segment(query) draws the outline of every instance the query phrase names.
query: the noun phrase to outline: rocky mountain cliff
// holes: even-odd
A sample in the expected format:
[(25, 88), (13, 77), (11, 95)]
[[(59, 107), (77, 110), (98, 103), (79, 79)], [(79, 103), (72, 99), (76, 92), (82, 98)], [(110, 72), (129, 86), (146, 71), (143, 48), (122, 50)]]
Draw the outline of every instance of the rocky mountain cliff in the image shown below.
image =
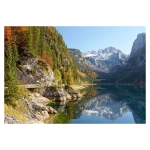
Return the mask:
[(77, 49), (69, 48), (69, 51), (70, 55), (74, 61), (78, 69), (79, 73), (83, 78), (82, 77), (83, 82), (85, 79), (90, 82), (90, 81), (93, 82), (91, 81), (95, 79), (99, 76), (95, 73), (95, 69), (96, 70), (98, 69), (90, 63), (92, 62), (90, 62), (83, 57), (81, 51)]
[(89, 61), (84, 57), (83, 56), (82, 52), (81, 51), (77, 49), (73, 49), (69, 48), (69, 51), (70, 55), (77, 65), (79, 69), (82, 68), (88, 70), (98, 70), (96, 69), (100, 70), (95, 66)]
[[(9, 75), (10, 70), (13, 69), (12, 74), (16, 70), (18, 77), (19, 81), (23, 84), (32, 83), (37, 81), (44, 82), (41, 79), (45, 80), (50, 86), (55, 78), (59, 84), (67, 84), (67, 85), (76, 83), (80, 80), (80, 76), (78, 72), (78, 69), (70, 56), (68, 49), (64, 42), (63, 38), (54, 27), (45, 27), (31, 26), (33, 27), (28, 26), (24, 27), (16, 26), (12, 26), (10, 27), (5, 27), (5, 76)], [(9, 77), (6, 79), (5, 77), (5, 83), (9, 83)]]
[(131, 68), (137, 68), (141, 66), (144, 66), (146, 62), (146, 34), (144, 33), (140, 33), (142, 34), (138, 34), (136, 39), (133, 44), (131, 51), (130, 56), (127, 62), (126, 67)]
[(111, 69), (116, 66), (124, 66), (126, 61), (127, 61), (129, 56), (125, 54), (119, 50), (113, 47), (108, 47), (103, 50), (101, 49), (97, 51), (99, 52), (94, 51), (83, 53), (83, 57), (85, 57), (87, 61), (88, 60), (92, 65), (92, 66), (98, 70), (100, 70), (104, 72), (110, 72)]
[(20, 84), (24, 85), (29, 84), (42, 84), (46, 86), (57, 85), (58, 83), (58, 81), (55, 76), (54, 73), (49, 64), (46, 63), (44, 59), (36, 57), (35, 57), (29, 53), (25, 52), (24, 51), (24, 55), (19, 57), (19, 60), (16, 69), (17, 78)]
[(140, 33), (142, 34), (138, 34), (137, 37), (133, 43), (133, 44), (130, 55), (128, 61), (127, 59), (125, 65), (119, 67), (117, 66), (111, 68), (110, 73), (104, 73), (98, 72), (98, 73), (102, 78), (107, 79), (102, 81), (104, 83), (124, 83), (128, 84), (132, 83), (137, 84), (145, 84), (146, 80), (146, 34), (144, 33)]
[(69, 48), (69, 52), (72, 58), (76, 63), (77, 64), (82, 67), (85, 68), (90, 68), (88, 69), (92, 68), (91, 63), (90, 65), (90, 61), (89, 63), (83, 56), (82, 58), (82, 52), (81, 51), (77, 49), (73, 49)]

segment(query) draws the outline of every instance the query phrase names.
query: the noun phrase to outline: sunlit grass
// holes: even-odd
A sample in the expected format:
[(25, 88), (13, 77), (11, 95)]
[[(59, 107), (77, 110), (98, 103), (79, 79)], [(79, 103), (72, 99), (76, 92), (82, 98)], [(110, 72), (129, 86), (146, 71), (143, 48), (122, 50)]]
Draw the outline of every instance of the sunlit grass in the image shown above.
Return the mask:
[(25, 104), (22, 104), (20, 102), (16, 108), (14, 108), (11, 106), (6, 105), (8, 104), (4, 104), (4, 113), (9, 115), (15, 118), (21, 122), (21, 123), (25, 123), (26, 121), (26, 119), (24, 115), (28, 112), (26, 107)]
[(79, 75), (83, 77), (86, 77), (87, 75), (85, 73), (81, 72), (79, 72)]

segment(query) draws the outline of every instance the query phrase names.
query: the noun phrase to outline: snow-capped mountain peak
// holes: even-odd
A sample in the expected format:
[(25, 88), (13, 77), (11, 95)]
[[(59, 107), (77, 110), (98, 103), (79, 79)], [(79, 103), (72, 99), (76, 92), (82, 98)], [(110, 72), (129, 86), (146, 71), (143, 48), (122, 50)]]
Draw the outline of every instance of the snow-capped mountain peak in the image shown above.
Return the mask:
[(84, 55), (83, 57), (92, 57), (97, 56), (97, 55), (89, 53), (89, 54)]
[(107, 72), (111, 71), (109, 70), (116, 65), (122, 66), (123, 65), (124, 65), (129, 56), (125, 54), (119, 50), (114, 47), (108, 47), (104, 49), (99, 49), (98, 52), (97, 52), (93, 50), (90, 53), (89, 51), (82, 54), (84, 58), (85, 57), (92, 65), (93, 63), (93, 66), (98, 67), (96, 68), (104, 71)]

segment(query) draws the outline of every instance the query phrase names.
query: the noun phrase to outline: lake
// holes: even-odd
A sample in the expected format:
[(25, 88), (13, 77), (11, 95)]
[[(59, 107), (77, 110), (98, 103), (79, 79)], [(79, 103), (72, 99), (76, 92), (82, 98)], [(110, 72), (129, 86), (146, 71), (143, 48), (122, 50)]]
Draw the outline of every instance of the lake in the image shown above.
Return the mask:
[(120, 85), (116, 86), (112, 85), (102, 85), (98, 86), (91, 86), (80, 91), (84, 96), (81, 100), (73, 100), (65, 102), (58, 103), (50, 103), (50, 107), (51, 106), (56, 109), (59, 113), (55, 115), (51, 115), (51, 119), (49, 123), (60, 124), (115, 124), (145, 124), (146, 122), (146, 98), (145, 85), (141, 86), (127, 85)]

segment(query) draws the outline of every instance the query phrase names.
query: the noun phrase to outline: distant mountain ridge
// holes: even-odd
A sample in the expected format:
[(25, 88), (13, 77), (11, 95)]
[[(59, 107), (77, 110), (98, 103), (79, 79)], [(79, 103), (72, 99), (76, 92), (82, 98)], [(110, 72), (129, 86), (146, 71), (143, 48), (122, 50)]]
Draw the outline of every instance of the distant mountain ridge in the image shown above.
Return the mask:
[(104, 72), (110, 72), (110, 71), (113, 67), (117, 65), (117, 66), (121, 66), (125, 65), (126, 61), (128, 60), (129, 56), (125, 54), (120, 50), (119, 50), (114, 47), (108, 47), (103, 50), (101, 49), (97, 51), (97, 52), (93, 50), (90, 53), (89, 51), (82, 54), (82, 56), (92, 64), (92, 66), (98, 69), (103, 71)]
[(83, 57), (82, 56), (82, 52), (80, 50), (72, 48), (70, 48), (68, 49), (70, 54), (72, 58), (76, 63), (77, 64), (83, 67), (87, 68), (91, 68), (92, 67), (90, 63), (91, 62), (89, 62)]
[(81, 71), (82, 73), (82, 75), (80, 75), (85, 77), (81, 78), (84, 80), (86, 77), (87, 76), (88, 76), (88, 80), (87, 78), (88, 82), (90, 79), (89, 77), (94, 78), (96, 78), (98, 76), (95, 71), (96, 69), (96, 67), (95, 67), (88, 61), (83, 57), (82, 56), (82, 52), (80, 50), (72, 48), (68, 48), (68, 52), (69, 51), (71, 57), (75, 63), (78, 69), (78, 71), (79, 75)]
[(133, 44), (130, 55), (128, 55), (124, 54), (121, 50), (117, 49), (114, 47), (108, 47), (104, 49), (101, 49), (97, 51), (94, 50), (83, 53), (76, 49), (69, 49), (70, 54), (72, 58), (78, 65), (84, 67), (82, 68), (90, 69), (96, 72), (101, 78), (106, 80), (101, 81), (101, 83), (123, 83), (130, 84), (128, 83), (141, 84), (145, 84), (146, 80), (146, 35), (145, 33), (141, 33), (137, 35), (137, 37), (133, 43)]

